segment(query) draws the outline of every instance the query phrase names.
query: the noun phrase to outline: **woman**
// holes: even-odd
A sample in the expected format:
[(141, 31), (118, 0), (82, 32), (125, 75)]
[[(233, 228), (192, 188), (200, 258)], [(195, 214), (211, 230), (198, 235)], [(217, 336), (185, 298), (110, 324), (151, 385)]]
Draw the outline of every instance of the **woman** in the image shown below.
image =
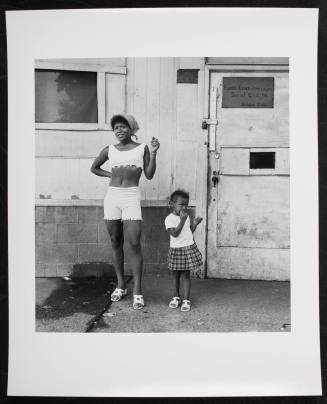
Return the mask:
[[(124, 256), (123, 245), (125, 239), (130, 244), (131, 264), (134, 279), (133, 296), (133, 309), (142, 309), (144, 305), (141, 284), (143, 260), (140, 241), (141, 235), (141, 223), (142, 219), (140, 201), (139, 181), (143, 170), (147, 179), (152, 179), (156, 170), (156, 153), (160, 146), (159, 142), (156, 138), (152, 137), (150, 148), (144, 143), (138, 143), (131, 139), (139, 128), (134, 116), (125, 114), (119, 114), (112, 117), (111, 126), (119, 142), (118, 144), (106, 146), (92, 164), (91, 172), (97, 175), (110, 178), (110, 184), (104, 202), (104, 218), (110, 237), (114, 255), (116, 276), (118, 284), (111, 296), (112, 301), (119, 301), (127, 292), (124, 279)], [(100, 167), (109, 159), (109, 171), (104, 170)]]

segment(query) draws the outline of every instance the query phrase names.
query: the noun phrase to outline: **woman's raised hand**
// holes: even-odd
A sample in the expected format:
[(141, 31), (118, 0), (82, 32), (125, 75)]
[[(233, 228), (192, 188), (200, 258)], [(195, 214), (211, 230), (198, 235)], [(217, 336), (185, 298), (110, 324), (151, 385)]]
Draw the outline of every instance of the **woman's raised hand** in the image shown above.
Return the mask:
[(197, 225), (202, 222), (203, 218), (201, 217), (196, 217), (194, 220), (194, 224)]
[(153, 137), (152, 138), (150, 144), (150, 152), (152, 153), (156, 153), (160, 146), (160, 144), (157, 138)]

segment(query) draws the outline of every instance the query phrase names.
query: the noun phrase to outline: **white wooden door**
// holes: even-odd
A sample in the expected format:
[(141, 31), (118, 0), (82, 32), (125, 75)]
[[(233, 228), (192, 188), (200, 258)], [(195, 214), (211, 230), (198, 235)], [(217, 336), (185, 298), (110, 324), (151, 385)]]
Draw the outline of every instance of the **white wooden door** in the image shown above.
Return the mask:
[[(217, 72), (212, 72), (210, 76), (210, 113), (211, 123), (218, 119), (218, 125), (210, 125), (209, 134), (209, 160), (207, 272), (208, 277), (250, 279), (289, 280), (290, 219), (289, 212), (289, 126), (288, 71), (275, 70), (265, 71), (261, 70), (248, 72), (233, 70)], [(219, 182), (214, 182), (216, 176)]]

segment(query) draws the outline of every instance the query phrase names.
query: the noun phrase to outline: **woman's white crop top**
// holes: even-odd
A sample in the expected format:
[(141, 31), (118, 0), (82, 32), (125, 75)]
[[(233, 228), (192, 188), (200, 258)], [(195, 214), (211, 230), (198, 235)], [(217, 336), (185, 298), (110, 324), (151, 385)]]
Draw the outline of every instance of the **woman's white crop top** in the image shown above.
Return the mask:
[(108, 151), (109, 167), (109, 172), (115, 167), (126, 166), (134, 166), (139, 167), (143, 170), (143, 164), (144, 160), (143, 159), (144, 153), (145, 143), (143, 143), (130, 150), (124, 151), (119, 150), (113, 145), (109, 145)]

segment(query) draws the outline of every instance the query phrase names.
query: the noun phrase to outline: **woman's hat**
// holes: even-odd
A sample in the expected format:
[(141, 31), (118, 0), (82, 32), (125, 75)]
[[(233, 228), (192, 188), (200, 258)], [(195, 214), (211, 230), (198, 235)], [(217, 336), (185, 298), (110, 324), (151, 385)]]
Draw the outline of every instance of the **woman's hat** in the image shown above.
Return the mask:
[(134, 116), (127, 114), (117, 114), (112, 117), (110, 122), (111, 124), (112, 129), (113, 129), (116, 122), (119, 121), (123, 121), (127, 123), (130, 128), (132, 132), (132, 134), (135, 134), (139, 128), (138, 124), (134, 117)]

